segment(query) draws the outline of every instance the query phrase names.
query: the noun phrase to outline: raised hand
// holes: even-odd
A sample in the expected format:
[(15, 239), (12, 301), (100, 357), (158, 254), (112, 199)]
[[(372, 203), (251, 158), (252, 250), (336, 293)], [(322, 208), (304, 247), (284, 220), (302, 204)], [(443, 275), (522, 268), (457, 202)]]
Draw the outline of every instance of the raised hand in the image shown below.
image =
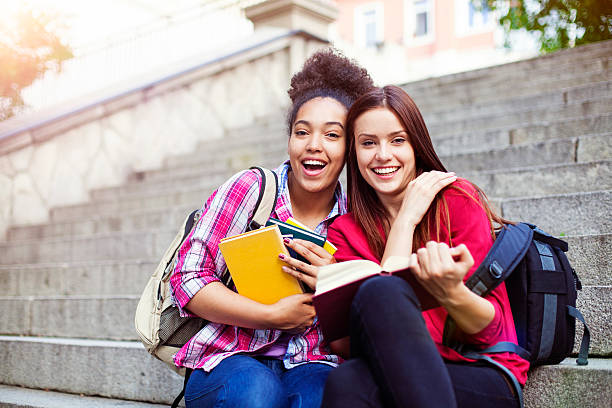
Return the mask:
[(423, 173), (409, 183), (406, 189), (401, 207), (397, 218), (416, 226), (420, 222), (431, 205), (435, 197), (442, 189), (451, 184), (457, 179), (455, 173), (451, 172), (447, 173), (438, 171), (432, 171)]

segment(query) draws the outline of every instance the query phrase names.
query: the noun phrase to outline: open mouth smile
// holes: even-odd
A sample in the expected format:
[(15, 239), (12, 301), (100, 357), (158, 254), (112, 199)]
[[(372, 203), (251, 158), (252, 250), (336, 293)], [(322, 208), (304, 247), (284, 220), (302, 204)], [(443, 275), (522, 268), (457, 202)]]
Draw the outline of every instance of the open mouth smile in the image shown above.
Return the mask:
[(387, 167), (379, 167), (370, 169), (378, 176), (388, 178), (386, 177), (391, 177), (401, 168), (398, 166), (391, 166)]
[(301, 162), (303, 168), (306, 175), (312, 176), (317, 175), (322, 172), (327, 165), (327, 163), (323, 161), (314, 159), (308, 159)]

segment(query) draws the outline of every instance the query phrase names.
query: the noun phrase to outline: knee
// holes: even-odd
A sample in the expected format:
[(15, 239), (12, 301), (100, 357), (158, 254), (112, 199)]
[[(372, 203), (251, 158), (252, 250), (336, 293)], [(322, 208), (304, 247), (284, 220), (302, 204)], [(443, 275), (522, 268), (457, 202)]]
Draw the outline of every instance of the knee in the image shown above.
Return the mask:
[(392, 300), (397, 301), (401, 297), (409, 296), (414, 296), (414, 292), (408, 283), (404, 280), (398, 277), (392, 276), (378, 276), (367, 280), (361, 285), (355, 297), (355, 301), (365, 304), (376, 304)]

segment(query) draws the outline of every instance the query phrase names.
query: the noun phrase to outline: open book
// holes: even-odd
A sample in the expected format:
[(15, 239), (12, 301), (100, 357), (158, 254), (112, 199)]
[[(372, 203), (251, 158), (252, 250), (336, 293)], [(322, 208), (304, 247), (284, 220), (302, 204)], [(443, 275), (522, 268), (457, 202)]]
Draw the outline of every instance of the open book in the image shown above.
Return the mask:
[(238, 293), (249, 298), (265, 304), (272, 304), (285, 297), (303, 292), (301, 284), (296, 278), (282, 271), (282, 266), (286, 264), (279, 259), (278, 254), (289, 255), (278, 226), (273, 225), (222, 239), (219, 244), (219, 248), (224, 256), (229, 272), (236, 286)]
[(393, 256), (388, 258), (382, 267), (374, 262), (367, 260), (353, 260), (329, 265), (319, 268), (315, 294), (313, 301), (325, 340), (329, 342), (349, 335), (349, 319), (351, 302), (361, 284), (371, 277), (380, 275), (399, 276), (410, 283), (421, 304), (422, 311), (439, 306), (438, 301), (421, 286), (408, 268), (410, 264), (410, 257)]

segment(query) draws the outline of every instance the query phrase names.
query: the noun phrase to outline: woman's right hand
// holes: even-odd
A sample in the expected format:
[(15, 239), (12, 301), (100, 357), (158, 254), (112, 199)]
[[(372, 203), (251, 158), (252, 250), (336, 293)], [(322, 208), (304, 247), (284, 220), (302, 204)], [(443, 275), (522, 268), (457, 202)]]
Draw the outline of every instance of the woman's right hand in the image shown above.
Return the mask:
[(432, 203), (436, 195), (444, 188), (456, 181), (457, 177), (454, 172), (429, 171), (423, 173), (409, 183), (405, 191), (405, 193), (398, 217), (407, 222), (415, 226), (419, 224)]
[(301, 332), (305, 330), (313, 324), (315, 314), (315, 310), (312, 304), (312, 294), (295, 294), (297, 295), (288, 296), (269, 306), (269, 319), (271, 328)]

